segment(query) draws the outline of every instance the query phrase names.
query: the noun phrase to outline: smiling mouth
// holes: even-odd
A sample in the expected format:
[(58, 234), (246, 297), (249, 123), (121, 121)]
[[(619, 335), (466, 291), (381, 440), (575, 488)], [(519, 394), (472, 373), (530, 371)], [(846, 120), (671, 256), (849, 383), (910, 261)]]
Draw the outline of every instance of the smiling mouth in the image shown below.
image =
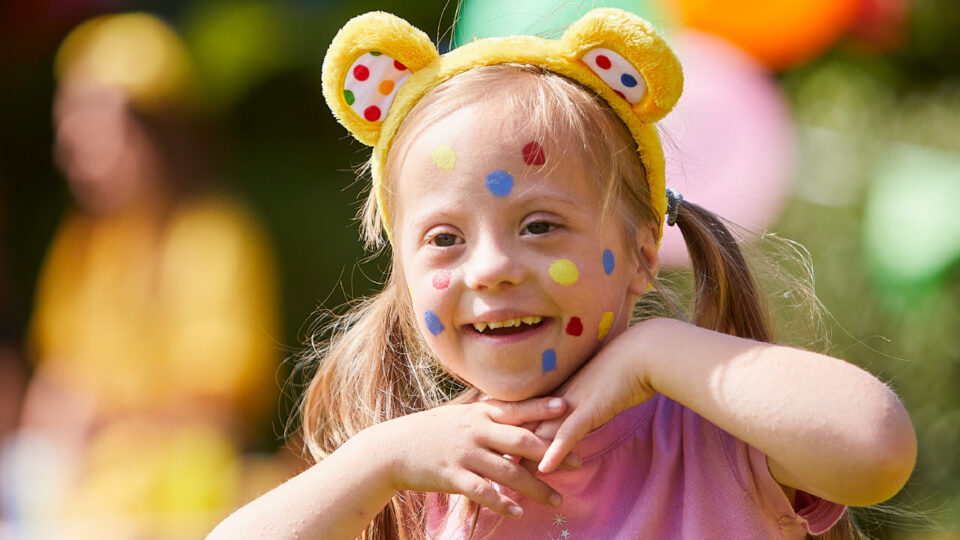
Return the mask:
[(465, 329), (480, 335), (493, 337), (498, 336), (506, 336), (519, 334), (539, 328), (544, 324), (545, 318), (540, 316), (532, 316), (492, 322), (478, 322), (465, 325)]

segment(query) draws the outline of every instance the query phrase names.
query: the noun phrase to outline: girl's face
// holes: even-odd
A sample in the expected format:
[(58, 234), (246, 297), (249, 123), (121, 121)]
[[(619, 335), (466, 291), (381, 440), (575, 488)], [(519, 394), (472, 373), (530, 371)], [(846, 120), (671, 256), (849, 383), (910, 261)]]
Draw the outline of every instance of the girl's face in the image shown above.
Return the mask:
[[(644, 245), (646, 254), (654, 252), (650, 229), (643, 227), (637, 238), (626, 238), (615, 214), (601, 220), (602, 195), (576, 151), (565, 151), (546, 141), (535, 141), (523, 134), (522, 123), (508, 112), (477, 104), (462, 108), (420, 132), (396, 164), (394, 237), (398, 267), (411, 293), (421, 333), (446, 368), (490, 396), (505, 400), (519, 400), (548, 393), (558, 387), (606, 342), (628, 326), (634, 295), (644, 293), (648, 281), (633, 251)], [(645, 263), (656, 266), (655, 255)]]

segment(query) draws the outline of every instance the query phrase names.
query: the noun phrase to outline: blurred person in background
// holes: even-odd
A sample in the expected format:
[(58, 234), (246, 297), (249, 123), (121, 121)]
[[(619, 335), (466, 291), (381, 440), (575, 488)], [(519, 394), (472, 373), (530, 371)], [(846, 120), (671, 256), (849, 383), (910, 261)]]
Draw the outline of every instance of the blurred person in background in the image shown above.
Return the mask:
[(26, 391), (20, 432), (4, 451), (4, 516), (23, 537), (169, 538), (196, 537), (247, 497), (252, 484), (273, 484), (283, 468), (270, 459), (245, 457), (242, 451), (261, 437), (276, 409), (278, 359), (273, 339), (277, 335), (278, 311), (272, 254), (262, 230), (243, 205), (217, 191), (199, 121), (189, 59), (179, 37), (159, 19), (142, 13), (96, 17), (73, 30), (62, 43), (54, 64), (59, 84), (53, 105), (56, 161), (67, 180), (76, 205), (64, 219), (50, 247), (38, 283), (27, 346), (35, 371)]

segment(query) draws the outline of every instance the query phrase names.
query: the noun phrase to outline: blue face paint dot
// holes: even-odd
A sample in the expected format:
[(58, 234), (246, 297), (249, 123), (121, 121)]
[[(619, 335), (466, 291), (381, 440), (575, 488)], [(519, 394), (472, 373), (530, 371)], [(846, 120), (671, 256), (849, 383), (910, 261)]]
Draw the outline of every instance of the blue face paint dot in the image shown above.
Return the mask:
[(609, 275), (613, 272), (615, 264), (614, 254), (609, 250), (604, 250), (602, 257), (603, 267), (606, 274)]
[(489, 190), (497, 197), (502, 197), (507, 195), (511, 192), (513, 185), (513, 177), (505, 171), (501, 170), (497, 170), (486, 176), (486, 184)]
[(542, 369), (544, 373), (557, 369), (556, 362), (556, 352), (552, 349), (548, 349), (543, 353), (542, 360)]
[(425, 314), (425, 321), (427, 328), (434, 336), (438, 335), (446, 329), (434, 311), (428, 310)]
[(625, 86), (629, 88), (634, 88), (637, 84), (637, 80), (632, 76), (626, 73), (621, 75), (621, 83)]

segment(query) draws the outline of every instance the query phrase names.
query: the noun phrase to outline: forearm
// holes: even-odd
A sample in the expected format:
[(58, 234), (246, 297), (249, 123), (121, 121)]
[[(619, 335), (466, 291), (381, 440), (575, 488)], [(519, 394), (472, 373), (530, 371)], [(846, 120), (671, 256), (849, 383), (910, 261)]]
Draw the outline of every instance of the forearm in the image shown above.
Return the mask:
[(390, 484), (387, 454), (380, 446), (371, 432), (367, 430), (357, 435), (324, 460), (238, 510), (217, 526), (207, 539), (259, 538), (322, 539), (355, 539), (382, 509), (395, 492)]
[(815, 353), (728, 336), (670, 319), (642, 322), (649, 327), (636, 334), (643, 349), (649, 387), (681, 403), (767, 455), (771, 471), (779, 482), (840, 503), (865, 506), (887, 499), (902, 487), (913, 467), (916, 453), (915, 435), (907, 413), (893, 392), (870, 374), (847, 362)]

